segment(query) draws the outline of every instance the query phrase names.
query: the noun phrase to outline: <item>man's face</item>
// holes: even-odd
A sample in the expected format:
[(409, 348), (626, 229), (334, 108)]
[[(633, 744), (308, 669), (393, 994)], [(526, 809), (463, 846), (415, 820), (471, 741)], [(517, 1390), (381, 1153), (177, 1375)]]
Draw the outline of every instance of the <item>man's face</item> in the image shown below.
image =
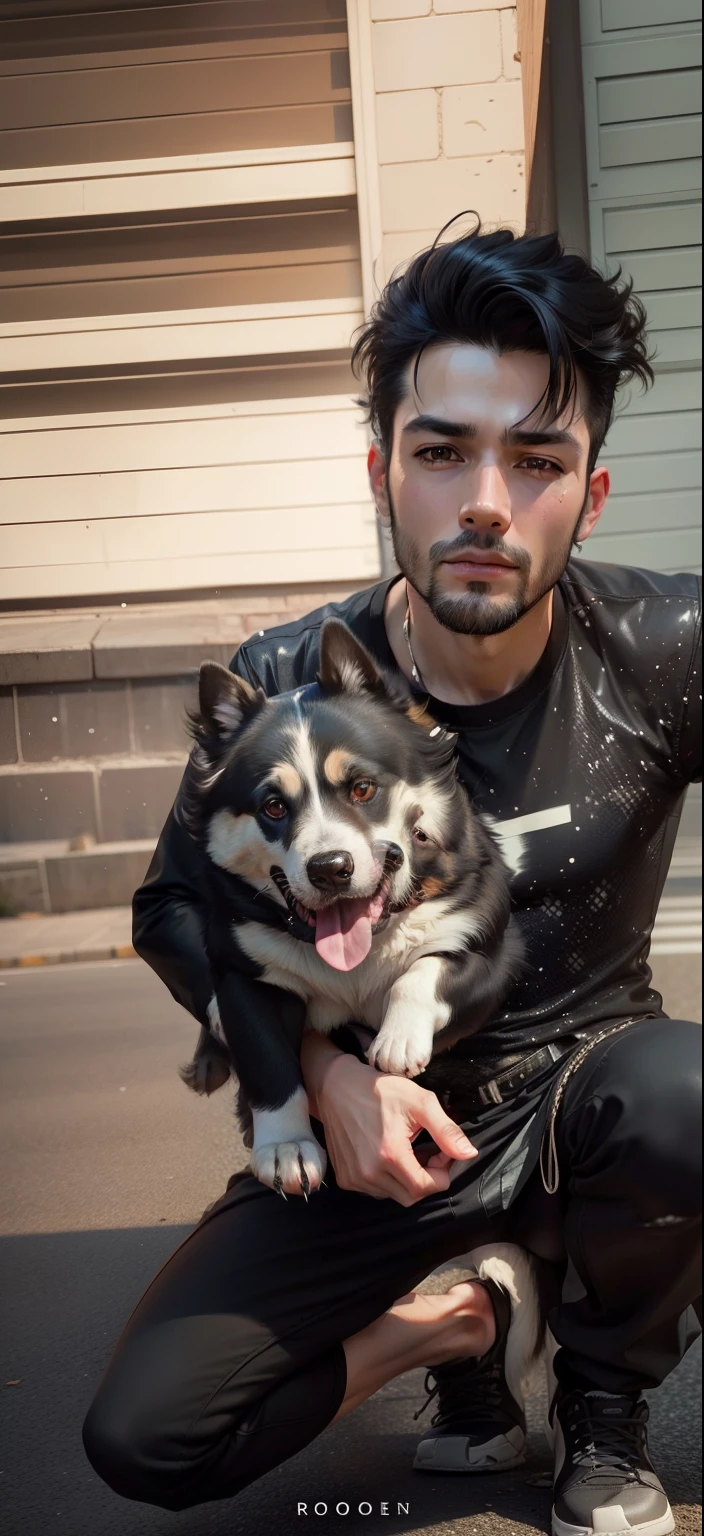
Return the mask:
[[(402, 573), (425, 601), (438, 622), (454, 632), (491, 635), (510, 628), (553, 587), (565, 569), (578, 528), (580, 540), (587, 537), (597, 522), (609, 489), (608, 472), (600, 468), (587, 477), (589, 435), (579, 395), (574, 410), (547, 424), (535, 409), (548, 381), (548, 360), (542, 355), (515, 351), (501, 356), (483, 347), (454, 342), (427, 348), (419, 363), (417, 392), (413, 385), (413, 362), (407, 368), (405, 397), (397, 409), (389, 462), (375, 445), (369, 455), (370, 480), (380, 514), (390, 524), (396, 557)], [(496, 564), (480, 563), (490, 553)]]

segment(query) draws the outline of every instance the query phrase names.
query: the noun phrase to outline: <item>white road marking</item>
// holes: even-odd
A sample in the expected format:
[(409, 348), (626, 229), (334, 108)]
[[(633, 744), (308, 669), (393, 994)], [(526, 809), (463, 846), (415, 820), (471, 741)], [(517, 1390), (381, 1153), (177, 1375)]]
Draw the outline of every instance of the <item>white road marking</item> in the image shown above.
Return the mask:
[(672, 896), (668, 894), (662, 898), (655, 922), (650, 955), (702, 954), (702, 896)]
[(681, 940), (673, 943), (653, 943), (649, 951), (650, 955), (702, 955), (702, 941), (690, 942)]

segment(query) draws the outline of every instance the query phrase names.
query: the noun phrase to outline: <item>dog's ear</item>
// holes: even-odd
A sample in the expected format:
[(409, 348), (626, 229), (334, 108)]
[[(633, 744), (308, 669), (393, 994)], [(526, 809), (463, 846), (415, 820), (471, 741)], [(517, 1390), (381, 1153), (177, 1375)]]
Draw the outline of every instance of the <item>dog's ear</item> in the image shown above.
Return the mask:
[(267, 703), (266, 696), (262, 689), (255, 690), (249, 683), (216, 662), (207, 661), (201, 664), (199, 678), (199, 706), (201, 727), (210, 735), (223, 740), (230, 736)]
[(367, 693), (388, 696), (387, 686), (382, 673), (371, 655), (345, 624), (336, 619), (327, 619), (324, 624), (321, 633), (318, 681), (323, 691), (329, 693), (344, 693), (356, 695)]

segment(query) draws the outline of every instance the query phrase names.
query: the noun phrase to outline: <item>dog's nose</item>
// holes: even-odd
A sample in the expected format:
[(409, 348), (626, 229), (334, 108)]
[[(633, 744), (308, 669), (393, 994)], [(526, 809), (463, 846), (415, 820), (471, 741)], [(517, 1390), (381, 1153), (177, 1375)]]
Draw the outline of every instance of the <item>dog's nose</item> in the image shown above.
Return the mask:
[(352, 856), (346, 851), (337, 850), (318, 854), (309, 860), (306, 867), (309, 880), (313, 886), (322, 891), (332, 891), (343, 890), (349, 883), (354, 870), (354, 862)]

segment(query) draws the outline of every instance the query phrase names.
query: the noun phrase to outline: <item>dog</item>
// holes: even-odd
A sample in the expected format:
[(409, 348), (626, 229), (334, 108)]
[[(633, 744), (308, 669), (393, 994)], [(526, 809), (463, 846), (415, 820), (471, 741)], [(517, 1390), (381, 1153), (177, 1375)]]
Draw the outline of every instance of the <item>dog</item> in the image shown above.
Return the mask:
[(365, 1058), (381, 1072), (417, 1078), (433, 1057), (479, 1029), (492, 1015), (521, 965), (521, 946), (510, 912), (508, 873), (499, 852), (456, 775), (455, 736), (437, 724), (413, 698), (403, 680), (388, 677), (343, 622), (329, 618), (322, 628), (318, 682), (271, 699), (217, 663), (204, 662), (199, 673), (199, 712), (190, 718), (194, 745), (175, 813), (200, 845), (209, 901), (206, 942), (215, 990), (194, 1056), (180, 1076), (195, 1091), (208, 1094), (235, 1075), (239, 1083), (237, 1111), (255, 1177), (279, 1192), (311, 1194), (324, 1178), (327, 1157), (312, 1131), (299, 1060), (303, 1026), (327, 1033), (341, 1025), (364, 1026), (373, 1035)]

